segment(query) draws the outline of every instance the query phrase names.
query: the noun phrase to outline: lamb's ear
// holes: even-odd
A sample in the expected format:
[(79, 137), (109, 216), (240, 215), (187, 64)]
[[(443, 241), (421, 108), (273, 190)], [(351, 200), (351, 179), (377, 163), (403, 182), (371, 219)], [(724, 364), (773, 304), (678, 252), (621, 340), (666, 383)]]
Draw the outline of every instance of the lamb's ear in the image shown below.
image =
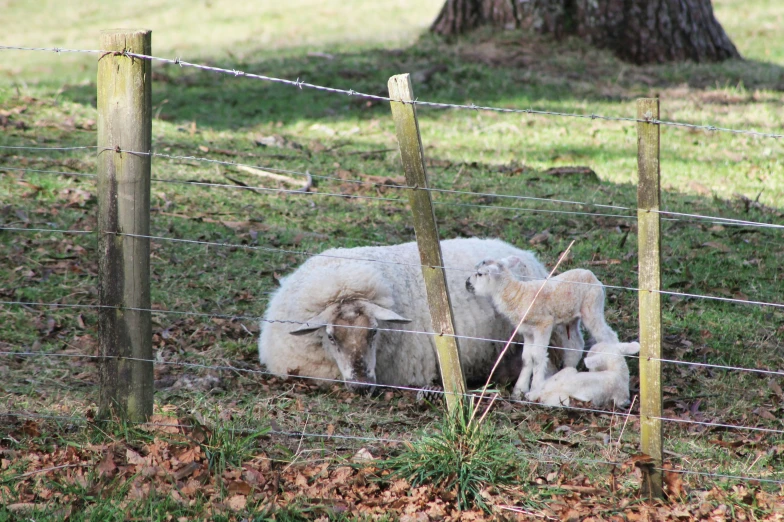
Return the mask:
[(403, 317), (391, 310), (382, 307), (373, 303), (367, 302), (365, 306), (367, 313), (376, 318), (376, 320), (397, 323), (410, 323), (412, 320)]
[(621, 348), (620, 352), (627, 355), (632, 355), (636, 354), (640, 352), (640, 344), (637, 342), (632, 342), (628, 343), (620, 343)]
[(327, 308), (319, 314), (307, 320), (297, 328), (289, 333), (296, 336), (307, 334), (315, 331), (330, 323), (331, 308)]

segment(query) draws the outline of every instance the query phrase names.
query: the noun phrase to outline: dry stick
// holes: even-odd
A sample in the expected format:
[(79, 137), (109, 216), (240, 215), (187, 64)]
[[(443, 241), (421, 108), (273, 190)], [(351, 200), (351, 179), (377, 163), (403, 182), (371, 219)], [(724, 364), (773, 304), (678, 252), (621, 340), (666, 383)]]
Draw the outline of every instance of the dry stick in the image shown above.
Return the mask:
[[(537, 299), (540, 293), (551, 278), (563, 260), (569, 252), (575, 241), (576, 240), (572, 240), (568, 247), (560, 256), (556, 264), (543, 282), (526, 311), (523, 315), (503, 349), (499, 355), (482, 390), (478, 402), (480, 405), (483, 398), (495, 371), (498, 365), (504, 356), (527, 316)], [(497, 393), (478, 422), (481, 423), (489, 411), (498, 395)], [(475, 415), (476, 410), (474, 410), (468, 423), (470, 427)]]
[[(626, 426), (628, 422), (628, 415), (627, 417), (624, 422), (621, 430), (619, 435), (616, 447), (615, 455), (612, 460), (616, 460), (620, 447), (622, 436), (625, 430)], [(638, 397), (639, 396), (635, 395), (629, 408), (628, 413), (629, 416)]]

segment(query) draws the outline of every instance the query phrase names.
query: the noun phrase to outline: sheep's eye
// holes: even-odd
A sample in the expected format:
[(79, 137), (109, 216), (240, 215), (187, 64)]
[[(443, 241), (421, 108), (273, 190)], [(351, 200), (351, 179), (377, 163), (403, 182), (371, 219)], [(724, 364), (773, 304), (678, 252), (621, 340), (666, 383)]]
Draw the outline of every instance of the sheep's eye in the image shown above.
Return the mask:
[(333, 334), (332, 333), (328, 333), (327, 336), (330, 342), (334, 344), (335, 342), (335, 338)]
[(376, 329), (371, 329), (369, 332), (369, 337), (373, 338), (377, 333), (379, 331)]

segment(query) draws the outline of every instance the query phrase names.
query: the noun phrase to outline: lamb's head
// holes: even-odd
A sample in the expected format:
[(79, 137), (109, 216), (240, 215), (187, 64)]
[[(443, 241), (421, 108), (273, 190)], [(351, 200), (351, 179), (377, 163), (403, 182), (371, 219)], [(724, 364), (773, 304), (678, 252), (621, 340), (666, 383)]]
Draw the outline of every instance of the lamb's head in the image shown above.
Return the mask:
[(307, 320), (305, 324), (289, 333), (293, 335), (302, 335), (310, 333), (320, 334), (323, 349), (336, 363), (344, 380), (349, 381), (345, 384), (351, 391), (370, 391), (376, 380), (375, 368), (378, 343), (378, 330), (380, 322), (407, 323), (411, 321), (388, 309), (382, 307), (369, 301), (355, 299), (332, 304), (326, 307), (322, 312)]
[(466, 287), (467, 291), (478, 296), (483, 296), (490, 297), (494, 295), (504, 286), (506, 281), (510, 277), (508, 265), (503, 261), (498, 261), (491, 259), (486, 259), (477, 264), (475, 268), (476, 272), (469, 277), (466, 281)]
[(620, 343), (610, 343), (604, 342), (593, 345), (584, 360), (586, 367), (591, 371), (619, 371), (628, 373), (628, 367), (625, 360), (625, 355), (633, 355), (639, 353), (640, 347), (639, 342)]

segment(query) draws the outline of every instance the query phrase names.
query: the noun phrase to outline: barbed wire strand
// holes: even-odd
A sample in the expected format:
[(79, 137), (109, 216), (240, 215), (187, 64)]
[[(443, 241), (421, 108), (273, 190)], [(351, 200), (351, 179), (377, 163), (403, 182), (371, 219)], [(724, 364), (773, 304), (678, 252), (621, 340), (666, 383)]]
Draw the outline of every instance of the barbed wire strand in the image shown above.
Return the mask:
[[(367, 258), (359, 258), (320, 253), (315, 254), (309, 252), (250, 245), (221, 243), (205, 241), (126, 233), (116, 232), (104, 232), (109, 234), (149, 239), (219, 247), (266, 251), (313, 257), (321, 257), (368, 262), (377, 262), (383, 264), (389, 264), (422, 268), (426, 266), (432, 268), (440, 268), (445, 270), (458, 271), (466, 273), (474, 273), (475, 269), (463, 269), (454, 267), (423, 265), (415, 263), (405, 263), (397, 261), (379, 260)], [(605, 288), (637, 292), (643, 291), (699, 299), (715, 300), (733, 303), (784, 308), (784, 304), (776, 303), (698, 294), (693, 294), (664, 290), (651, 290), (614, 285), (589, 283), (574, 281), (561, 281), (557, 279), (549, 279), (552, 283), (565, 284), (576, 284), (594, 286), (601, 286)], [(543, 278), (528, 276), (520, 276), (520, 278), (529, 281), (543, 281)]]
[[(180, 156), (150, 152), (132, 151), (120, 151), (131, 154), (148, 155), (178, 160), (200, 161), (231, 166), (239, 166), (267, 170), (274, 173), (284, 173), (357, 184), (367, 185), (398, 190), (414, 189), (432, 192), (481, 197), (495, 197), (507, 199), (534, 201), (632, 211), (638, 211), (637, 207), (632, 207), (527, 196), (468, 191), (427, 187), (415, 187), (354, 179), (349, 180), (336, 177), (305, 172), (281, 169), (194, 156)], [(714, 224), (745, 226), (767, 228), (784, 229), (784, 225), (774, 224), (714, 216), (707, 216), (696, 214), (679, 213), (666, 210), (644, 210), (659, 213), (666, 219), (677, 221), (707, 220)], [(586, 212), (574, 212), (545, 209), (536, 209), (485, 204), (481, 205), (451, 202), (434, 201), (435, 204), (469, 207), (549, 213), (581, 215), (596, 217), (611, 217), (636, 220), (637, 216), (633, 214), (605, 214)], [(257, 189), (281, 191), (281, 189), (270, 189), (262, 187), (242, 186), (204, 182), (193, 183), (196, 184), (235, 189)], [(184, 180), (169, 180), (157, 179), (156, 181), (192, 183)], [(693, 218), (689, 220), (675, 219), (668, 216), (677, 216)], [(287, 189), (291, 192), (305, 194), (302, 190)], [(108, 148), (103, 150), (118, 152), (116, 149)], [(338, 194), (344, 198), (350, 195)]]
[(53, 146), (14, 146), (0, 145), (0, 149), (33, 150), (46, 150), (61, 151), (74, 150), (91, 149), (95, 149), (99, 147), (97, 145), (87, 146), (69, 146), (65, 147)]
[[(331, 326), (352, 329), (371, 330), (409, 334), (436, 336), (443, 336), (488, 343), (505, 343), (507, 339), (494, 339), (481, 337), (394, 328), (372, 327), (353, 325), (340, 325), (328, 323), (320, 324), (289, 320), (280, 320), (239, 315), (196, 312), (147, 309), (135, 308), (124, 308), (130, 310), (156, 313), (205, 317), (247, 321), (273, 323), (282, 323), (306, 326)], [(775, 376), (784, 376), (784, 371), (707, 363), (651, 357), (644, 358), (649, 361), (657, 361), (672, 364), (754, 373)], [(42, 303), (15, 301), (0, 301), (0, 304), (27, 306), (52, 306), (96, 308), (108, 308), (117, 309), (117, 307), (105, 305)], [(571, 351), (577, 351), (588, 354), (589, 350), (551, 345), (540, 345), (528, 343), (530, 345), (554, 350)], [(618, 354), (625, 358), (632, 359), (641, 359), (644, 357), (636, 354)], [(28, 352), (0, 352), (0, 355), (17, 354), (24, 354)], [(524, 346), (525, 342), (511, 341), (513, 345)], [(29, 352), (29, 354), (47, 355), (47, 353)], [(80, 357), (82, 355), (62, 354), (62, 356), (69, 356)], [(51, 354), (57, 356), (61, 354)]]
[(240, 70), (223, 68), (193, 63), (178, 58), (172, 59), (122, 51), (93, 50), (79, 49), (23, 47), (19, 46), (0, 46), (0, 50), (45, 51), (60, 53), (90, 53), (119, 55), (159, 62), (239, 77), (244, 77), (297, 87), (301, 90), (305, 88), (355, 97), (445, 109), (455, 109), (476, 111), (480, 110), (496, 112), (579, 118), (584, 119), (653, 124), (658, 125), (680, 127), (713, 132), (723, 132), (778, 139), (784, 138), (784, 134), (768, 133), (750, 130), (734, 129), (709, 125), (700, 125), (691, 123), (670, 121), (651, 118), (645, 119), (588, 114), (572, 113), (530, 109), (503, 108), (499, 107), (444, 103), (415, 100), (410, 101), (393, 99), (389, 97), (364, 93), (350, 89), (344, 89), (322, 86), (298, 80), (291, 80), (249, 73)]
[[(123, 357), (96, 355), (66, 354), (53, 354), (45, 352), (0, 352), (0, 355), (13, 356), (52, 356), (79, 357), (91, 359), (119, 359), (156, 364), (170, 365), (191, 368), (209, 369), (280, 377), (272, 372), (226, 365), (210, 365), (199, 363), (190, 363), (178, 361), (169, 361), (131, 357)], [(296, 379), (300, 379), (341, 384), (355, 384), (380, 389), (396, 389), (414, 392), (424, 392), (445, 395), (449, 393), (443, 390), (410, 386), (403, 386), (307, 376), (289, 376)], [(778, 434), (784, 434), (784, 430), (779, 429), (730, 424), (666, 417), (645, 416), (649, 418), (670, 422), (739, 430), (746, 430)], [(640, 414), (633, 414), (621, 411), (613, 411), (562, 405), (546, 405), (533, 401), (518, 399), (499, 398), (498, 400), (512, 404), (523, 404), (547, 409), (556, 408), (623, 417), (641, 418)], [(481, 400), (482, 396), (477, 393), (465, 393), (460, 395), (468, 398)]]
[[(386, 438), (382, 437), (369, 437), (296, 431), (270, 429), (259, 435), (264, 436), (270, 434), (295, 438), (314, 438), (344, 440), (357, 440), (365, 442), (401, 443), (411, 442), (410, 440)], [(534, 452), (517, 449), (517, 453), (523, 456), (535, 458), (541, 461), (553, 460), (561, 462), (566, 461), (587, 464), (597, 464), (618, 467), (622, 466), (625, 462), (583, 458), (572, 455)], [(784, 484), (784, 480), (780, 480), (742, 475), (734, 475), (685, 469), (656, 467), (658, 471), (685, 474), (690, 474), (707, 477), (735, 480), (753, 481), (776, 484)], [(92, 420), (85, 417), (48, 415), (30, 412), (4, 411), (0, 413), (0, 417), (6, 416), (47, 420), (65, 421), (77, 424), (87, 425), (91, 423), (104, 422), (117, 422), (110, 419)], [(139, 426), (169, 428), (181, 428), (192, 429), (197, 426), (182, 423), (148, 422), (135, 422), (131, 424)], [(227, 431), (246, 434), (259, 430), (228, 428)], [(47, 470), (38, 470), (35, 472), (43, 472)], [(557, 484), (551, 487), (558, 488)]]
[[(415, 187), (356, 179), (344, 179), (337, 177), (283, 169), (194, 156), (183, 156), (146, 152), (122, 150), (127, 153), (160, 157), (185, 161), (200, 161), (230, 166), (249, 167), (276, 173), (285, 173), (360, 185), (397, 190), (415, 189), (438, 193), (542, 202), (632, 211), (638, 210), (633, 207), (516, 195), (446, 189), (430, 187)], [(400, 198), (387, 198), (354, 194), (315, 192), (293, 189), (275, 188), (252, 185), (238, 185), (203, 181), (151, 178), (153, 182), (175, 183), (203, 187), (212, 187), (237, 190), (246, 190), (258, 192), (281, 193), (299, 195), (319, 195), (349, 199), (361, 199), (396, 202), (407, 204), (407, 200)], [(697, 220), (705, 220), (712, 224), (747, 227), (784, 229), (784, 225), (731, 218), (677, 212), (666, 210), (647, 210), (661, 214), (664, 220), (693, 222)], [(487, 209), (492, 210), (509, 210), (523, 212), (560, 214), (638, 220), (637, 214), (612, 214), (503, 206), (486, 203), (475, 204), (436, 200), (432, 202), (437, 205)], [(0, 166), (0, 170), (23, 171), (81, 177), (96, 178), (95, 174)], [(680, 219), (671, 216), (686, 217), (692, 219)], [(103, 150), (118, 151), (108, 148)]]
[(36, 169), (24, 167), (14, 167), (0, 166), (0, 171), (4, 170), (15, 171), (22, 171), (40, 173), (53, 174), (69, 176), (73, 176), (91, 178), (97, 178), (97, 174), (93, 174), (78, 172), (57, 171)]
[(28, 228), (10, 227), (0, 226), (0, 230), (8, 231), (23, 232), (51, 232), (55, 233), (78, 234), (91, 234), (95, 232), (93, 230), (81, 231), (77, 230), (61, 229), (52, 229), (32, 228)]
[[(292, 324), (302, 326), (329, 326), (355, 329), (435, 336), (444, 336), (489, 343), (505, 343), (507, 339), (493, 339), (480, 337), (394, 328), (371, 327), (354, 325), (339, 325), (328, 323), (313, 323), (291, 320), (282, 320), (232, 314), (222, 314), (201, 312), (162, 310), (101, 305), (80, 304), (42, 303), (19, 301), (0, 301), (0, 305), (35, 306), (47, 306), (96, 309), (122, 309), (162, 314), (180, 315), (248, 321), (254, 322), (258, 321), (270, 324)], [(658, 361), (667, 363), (745, 372), (777, 376), (784, 376), (784, 371), (724, 365), (649, 357), (645, 358), (650, 361)], [(548, 345), (540, 347), (557, 350), (586, 352), (584, 349)], [(641, 359), (640, 355), (623, 354), (624, 357), (632, 359)], [(522, 346), (526, 343), (514, 340), (511, 344)]]

